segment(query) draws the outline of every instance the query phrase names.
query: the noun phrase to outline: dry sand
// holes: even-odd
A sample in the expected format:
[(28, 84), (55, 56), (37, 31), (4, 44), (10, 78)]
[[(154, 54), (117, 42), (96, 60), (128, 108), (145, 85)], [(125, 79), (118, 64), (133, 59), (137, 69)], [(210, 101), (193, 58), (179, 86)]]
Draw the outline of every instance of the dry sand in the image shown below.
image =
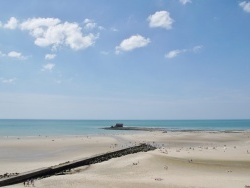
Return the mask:
[[(123, 188), (134, 187), (144, 187), (201, 188), (243, 188), (247, 185), (250, 185), (250, 132), (227, 133), (223, 132), (170, 132), (166, 133), (158, 132), (139, 132), (135, 134), (129, 134), (121, 132), (121, 134), (113, 134), (112, 131), (107, 131), (107, 135), (94, 136), (48, 137), (5, 137), (0, 138), (0, 174), (19, 172), (23, 172), (42, 167), (46, 167), (58, 164), (63, 162), (119, 149), (143, 142), (150, 143), (158, 147), (155, 151), (133, 154), (109, 160), (101, 163), (83, 167), (72, 170), (68, 175), (55, 176), (35, 181), (35, 187), (72, 187), (76, 188), (85, 187), (119, 187)], [(23, 187), (23, 184), (17, 184), (7, 187)]]

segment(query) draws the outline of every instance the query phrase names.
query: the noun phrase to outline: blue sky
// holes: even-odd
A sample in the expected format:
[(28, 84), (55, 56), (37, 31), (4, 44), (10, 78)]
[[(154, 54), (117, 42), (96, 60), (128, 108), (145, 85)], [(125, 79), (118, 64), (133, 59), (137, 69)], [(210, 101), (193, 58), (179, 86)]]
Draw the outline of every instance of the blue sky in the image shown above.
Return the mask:
[(111, 0), (107, 1), (97, 0), (88, 1), (84, 0), (52, 0), (48, 1), (36, 0), (31, 1), (21, 0), (0, 1), (0, 118), (64, 119), (235, 119), (250, 119), (250, 24), (250, 1), (237, 0), (135, 0)]

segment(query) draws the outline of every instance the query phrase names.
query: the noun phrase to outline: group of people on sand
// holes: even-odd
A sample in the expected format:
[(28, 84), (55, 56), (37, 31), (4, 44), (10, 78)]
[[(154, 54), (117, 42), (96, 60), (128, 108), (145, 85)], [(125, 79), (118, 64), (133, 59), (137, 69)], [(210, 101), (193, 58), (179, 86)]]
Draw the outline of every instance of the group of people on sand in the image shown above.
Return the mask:
[(0, 175), (0, 178), (3, 178), (15, 176), (19, 174), (20, 173), (6, 173), (2, 175)]
[(34, 187), (35, 186), (34, 183), (34, 179), (29, 180), (23, 182), (23, 183), (25, 187), (29, 186), (27, 187), (32, 186)]

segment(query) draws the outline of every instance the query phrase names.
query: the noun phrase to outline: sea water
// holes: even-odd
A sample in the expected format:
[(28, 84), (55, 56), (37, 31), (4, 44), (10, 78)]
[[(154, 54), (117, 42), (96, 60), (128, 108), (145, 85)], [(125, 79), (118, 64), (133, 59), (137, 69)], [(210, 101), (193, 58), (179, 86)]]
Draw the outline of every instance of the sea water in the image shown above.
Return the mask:
[(218, 131), (241, 130), (250, 130), (250, 120), (0, 120), (0, 136), (46, 136), (53, 135), (57, 136), (64, 135), (80, 135), (101, 134), (105, 134), (109, 133), (109, 130), (100, 129), (104, 127), (109, 127), (118, 123), (122, 123), (126, 126), (144, 127), (159, 128), (163, 128), (167, 130), (213, 130)]

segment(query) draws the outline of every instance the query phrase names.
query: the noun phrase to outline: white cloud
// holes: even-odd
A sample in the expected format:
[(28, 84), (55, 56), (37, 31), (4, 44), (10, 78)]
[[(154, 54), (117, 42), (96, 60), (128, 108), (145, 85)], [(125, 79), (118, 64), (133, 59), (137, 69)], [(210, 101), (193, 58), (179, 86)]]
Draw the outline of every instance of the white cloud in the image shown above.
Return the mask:
[(46, 54), (45, 57), (46, 60), (51, 60), (55, 58), (56, 56), (56, 54)]
[(84, 28), (87, 29), (94, 29), (97, 25), (93, 20), (89, 19), (85, 19), (84, 22), (84, 26), (85, 24)]
[(12, 58), (16, 58), (22, 60), (26, 59), (26, 57), (22, 55), (22, 53), (14, 51), (12, 51), (8, 53), (7, 56)]
[(56, 64), (49, 63), (45, 65), (44, 65), (42, 69), (42, 71), (52, 71), (54, 69), (55, 65)]
[(200, 51), (203, 47), (202, 45), (198, 45), (194, 47), (193, 46), (192, 51), (196, 53)]
[[(83, 34), (82, 29), (78, 23), (72, 22), (61, 22), (61, 20), (57, 18), (36, 18), (28, 19), (20, 23), (18, 21), (16, 18), (12, 17), (8, 22), (8, 23), (4, 25), (4, 28), (9, 29), (13, 29), (18, 28), (24, 31), (29, 31), (30, 35), (35, 38), (34, 44), (41, 47), (46, 47), (51, 46), (53, 50), (61, 46), (69, 46), (71, 49), (76, 50), (84, 49), (94, 45), (95, 42), (99, 35), (91, 33)], [(85, 26), (89, 28), (93, 28), (95, 24), (94, 22), (88, 19)]]
[(190, 49), (182, 49), (172, 50), (165, 54), (165, 57), (169, 59), (170, 59), (174, 58), (183, 53), (189, 52), (193, 53), (191, 52), (195, 53), (199, 52), (203, 46), (201, 45), (197, 45)]
[[(31, 18), (33, 19), (28, 19), (20, 24), (20, 28), (23, 30), (27, 30), (31, 32), (35, 31), (37, 29), (42, 29), (42, 30), (46, 28), (48, 28), (54, 26), (55, 26), (61, 22), (61, 20), (57, 18)], [(35, 37), (34, 33), (30, 33), (33, 34)]]
[(182, 53), (182, 50), (171, 50), (173, 51), (169, 51), (165, 56), (166, 58), (171, 59), (175, 57), (179, 54)]
[(192, 1), (190, 0), (179, 0), (180, 3), (184, 5), (188, 3), (192, 3)]
[(159, 12), (155, 12), (155, 14), (149, 16), (147, 20), (149, 21), (149, 26), (153, 28), (156, 27), (161, 27), (167, 29), (171, 29), (172, 27), (172, 25), (174, 21), (170, 16), (170, 13), (167, 11), (157, 11)]
[(64, 30), (63, 28), (65, 35), (65, 44), (69, 46), (73, 49), (75, 50), (84, 49), (91, 46), (95, 43), (95, 41), (99, 36), (91, 33), (85, 36), (82, 35), (81, 30), (81, 29), (78, 24), (74, 23), (67, 23), (67, 21), (64, 25)]
[(129, 37), (131, 38), (125, 39), (121, 42), (119, 46), (116, 46), (116, 54), (118, 54), (122, 51), (129, 51), (133, 50), (137, 48), (145, 47), (146, 46), (150, 43), (150, 39), (148, 38), (144, 38), (143, 36), (139, 35), (132, 35), (134, 36)]
[(22, 56), (21, 53), (14, 51), (12, 51), (8, 53), (9, 58), (10, 57), (19, 58)]
[(21, 52), (11, 51), (6, 54), (0, 51), (0, 57), (6, 57), (15, 58), (20, 60), (24, 60), (28, 58), (27, 56), (23, 56)]
[(244, 1), (243, 1), (239, 3), (239, 6), (243, 8), (244, 11), (250, 13), (250, 2)]
[(15, 82), (16, 78), (12, 78), (8, 79), (0, 78), (1, 82), (5, 84), (11, 84)]
[(6, 24), (3, 25), (4, 28), (13, 30), (16, 29), (18, 25), (18, 21), (15, 17), (11, 17)]

